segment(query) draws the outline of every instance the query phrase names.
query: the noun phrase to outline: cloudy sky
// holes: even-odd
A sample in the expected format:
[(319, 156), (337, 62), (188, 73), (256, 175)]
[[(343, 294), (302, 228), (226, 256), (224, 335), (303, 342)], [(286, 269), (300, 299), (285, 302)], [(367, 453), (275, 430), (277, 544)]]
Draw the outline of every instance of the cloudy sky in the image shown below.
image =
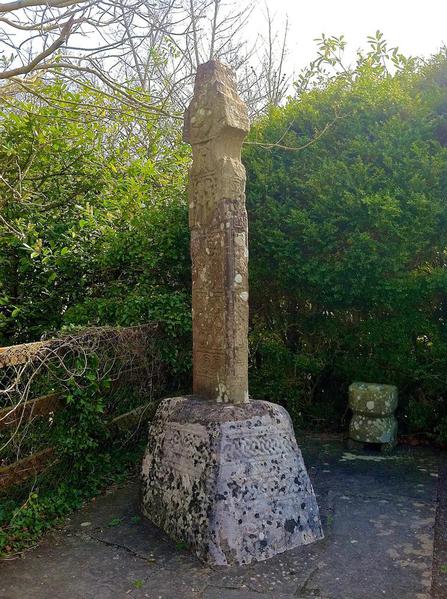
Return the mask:
[(289, 16), (290, 30), (289, 44), (290, 48), (289, 64), (293, 63), (295, 67), (302, 67), (315, 57), (315, 44), (314, 39), (324, 33), (330, 35), (344, 34), (353, 52), (358, 48), (365, 45), (366, 37), (374, 34), (377, 29), (381, 30), (391, 45), (397, 45), (405, 55), (429, 55), (439, 49), (443, 42), (447, 42), (447, 0), (273, 0), (257, 0), (257, 12), (253, 25), (263, 26), (262, 12), (266, 1), (271, 12), (276, 15), (276, 22), (278, 27), (286, 14)]

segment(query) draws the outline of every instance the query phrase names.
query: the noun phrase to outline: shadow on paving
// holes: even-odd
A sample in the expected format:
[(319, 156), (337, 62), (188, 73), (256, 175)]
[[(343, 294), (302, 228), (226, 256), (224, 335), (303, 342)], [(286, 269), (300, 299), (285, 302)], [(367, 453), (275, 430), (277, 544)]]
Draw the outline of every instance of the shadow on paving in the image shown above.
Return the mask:
[[(445, 599), (446, 580), (445, 507), (436, 513), (438, 487), (438, 465), (442, 461), (439, 454), (426, 450), (401, 450), (389, 457), (373, 454), (345, 452), (340, 441), (323, 442), (307, 439), (300, 444), (318, 497), (326, 538), (312, 545), (302, 547), (249, 567), (211, 568), (204, 566), (184, 549), (177, 546), (148, 522), (138, 516), (138, 483), (134, 481), (101, 497), (74, 515), (65, 529), (47, 535), (39, 547), (18, 560), (0, 563), (0, 599), (118, 599), (124, 598), (175, 599), (294, 599), (317, 597), (325, 599), (376, 599), (382, 597), (397, 599)], [(436, 550), (439, 554), (433, 559), (435, 517), (437, 517)], [(445, 474), (445, 465), (440, 465), (439, 471)]]

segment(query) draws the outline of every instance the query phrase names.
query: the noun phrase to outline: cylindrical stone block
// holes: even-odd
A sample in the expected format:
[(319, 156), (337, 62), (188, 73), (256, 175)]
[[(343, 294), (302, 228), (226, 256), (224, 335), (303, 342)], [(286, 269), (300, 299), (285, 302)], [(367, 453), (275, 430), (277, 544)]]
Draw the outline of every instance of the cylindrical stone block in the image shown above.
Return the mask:
[(397, 422), (394, 414), (398, 401), (398, 395), (397, 386), (356, 382), (349, 387), (349, 405), (353, 413), (349, 429), (349, 437), (356, 441), (367, 443), (382, 443), (392, 444), (396, 442), (397, 434)]

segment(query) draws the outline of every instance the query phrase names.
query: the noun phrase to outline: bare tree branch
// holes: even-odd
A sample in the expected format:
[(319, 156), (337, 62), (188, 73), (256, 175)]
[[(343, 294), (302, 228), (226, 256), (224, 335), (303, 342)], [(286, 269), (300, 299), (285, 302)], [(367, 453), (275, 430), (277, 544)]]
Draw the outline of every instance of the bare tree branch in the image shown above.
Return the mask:
[(287, 23), (282, 36), (275, 32), (271, 16), (267, 13), (268, 39), (254, 39), (251, 47), (247, 42), (247, 23), (256, 3), (251, 0), (16, 0), (0, 6), (0, 65), (4, 67), (0, 75), (0, 97), (11, 97), (20, 79), (32, 94), (34, 80), (50, 82), (56, 78), (65, 81), (70, 88), (95, 89), (109, 99), (113, 97), (126, 108), (139, 109), (146, 114), (158, 113), (167, 118), (177, 118), (190, 100), (195, 72), (199, 63), (214, 58), (219, 58), (227, 63), (236, 71), (243, 94), (252, 115), (261, 114), (268, 105), (281, 103), (288, 87), (288, 79), (284, 74), (287, 39)]
[(44, 7), (63, 8), (71, 6), (77, 4), (82, 4), (91, 0), (21, 0), (16, 0), (16, 1), (0, 4), (0, 13), (12, 12), (32, 7)]
[(29, 64), (13, 69), (4, 71), (0, 73), (0, 79), (7, 79), (30, 73), (32, 71), (49, 56), (55, 53), (64, 43), (70, 34), (73, 23), (73, 18), (64, 25), (58, 38), (45, 50), (38, 54)]

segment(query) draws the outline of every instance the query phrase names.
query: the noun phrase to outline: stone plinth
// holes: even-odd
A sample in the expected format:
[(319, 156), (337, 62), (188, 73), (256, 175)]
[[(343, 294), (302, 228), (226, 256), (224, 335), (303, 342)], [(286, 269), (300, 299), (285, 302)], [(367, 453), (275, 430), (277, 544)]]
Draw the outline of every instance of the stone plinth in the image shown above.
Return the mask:
[(192, 397), (179, 397), (162, 401), (151, 427), (148, 446), (143, 463), (143, 513), (176, 541), (186, 543), (201, 560), (214, 565), (245, 564), (265, 559), (292, 548), (315, 541), (323, 536), (315, 496), (296, 442), (290, 418), (281, 406), (262, 401), (253, 401), (247, 404), (224, 405)]
[(394, 413), (398, 403), (398, 397), (397, 386), (356, 382), (349, 387), (349, 405), (353, 413), (349, 429), (349, 438), (355, 441), (363, 443), (373, 443), (384, 444), (390, 447), (395, 445), (397, 437), (397, 423)]

